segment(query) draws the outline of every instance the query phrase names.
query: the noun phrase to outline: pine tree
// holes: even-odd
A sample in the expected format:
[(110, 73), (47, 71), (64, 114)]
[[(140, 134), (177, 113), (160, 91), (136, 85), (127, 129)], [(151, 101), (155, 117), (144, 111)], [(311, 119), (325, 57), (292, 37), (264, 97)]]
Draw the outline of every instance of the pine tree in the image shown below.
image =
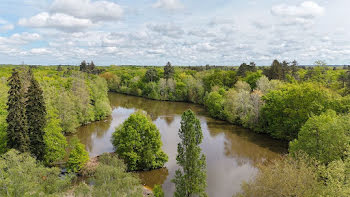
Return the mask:
[(189, 111), (184, 112), (182, 116), (181, 127), (179, 131), (179, 134), (181, 141), (178, 145), (178, 154), (176, 158), (177, 164), (181, 167), (175, 172), (175, 177), (172, 181), (176, 184), (176, 188), (174, 196), (177, 197), (183, 197), (198, 196), (202, 197), (207, 196), (205, 190), (207, 185), (206, 182), (206, 160), (205, 156), (201, 153), (201, 149), (199, 145), (202, 142), (203, 136), (199, 120), (196, 117), (194, 113), (190, 109)]
[(167, 81), (169, 78), (173, 78), (173, 76), (175, 72), (174, 67), (172, 67), (170, 62), (168, 62), (164, 68), (164, 77)]
[(45, 148), (44, 136), (45, 134), (44, 130), (46, 123), (46, 110), (45, 103), (43, 95), (43, 92), (40, 87), (38, 82), (35, 79), (33, 75), (29, 69), (29, 75), (31, 76), (30, 83), (27, 91), (26, 98), (26, 114), (28, 125), (28, 133), (30, 141), (30, 150), (33, 155), (39, 160), (44, 160)]
[(26, 118), (25, 109), (25, 104), (23, 100), (22, 87), (21, 81), (17, 70), (13, 70), (12, 75), (8, 80), (8, 84), (10, 88), (8, 92), (8, 100), (7, 104), (8, 108), (8, 114), (6, 120), (8, 124), (7, 131), (7, 138), (8, 140), (7, 144), (10, 149), (13, 148), (23, 152), (29, 151), (29, 142), (27, 122)]

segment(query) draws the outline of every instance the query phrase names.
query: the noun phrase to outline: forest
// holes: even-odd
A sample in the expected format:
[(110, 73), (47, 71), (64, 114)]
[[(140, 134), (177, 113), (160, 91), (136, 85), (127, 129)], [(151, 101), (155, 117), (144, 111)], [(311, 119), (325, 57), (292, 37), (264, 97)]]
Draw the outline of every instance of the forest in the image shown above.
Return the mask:
[[(259, 163), (259, 171), (253, 180), (242, 183), (242, 191), (233, 196), (350, 196), (350, 66), (332, 67), (321, 61), (317, 61), (314, 66), (299, 66), (297, 61), (290, 62), (274, 60), (270, 66), (256, 66), (254, 62), (244, 63), (239, 66), (173, 66), (169, 61), (164, 67), (154, 66), (97, 66), (93, 63), (82, 62), (79, 66), (22, 66), (6, 65), (0, 67), (0, 196), (114, 196), (118, 195), (131, 196), (142, 196), (144, 192), (139, 179), (133, 172), (162, 168), (170, 157), (162, 150), (162, 143), (159, 131), (146, 112), (136, 111), (115, 130), (111, 140), (116, 153), (106, 153), (98, 157), (98, 164), (93, 164), (83, 144), (75, 137), (70, 138), (79, 126), (106, 119), (112, 112), (108, 97), (108, 92), (116, 92), (156, 100), (194, 103), (203, 106), (210, 116), (270, 137), (288, 144), (288, 153), (273, 161)], [(173, 182), (176, 188), (174, 196), (206, 196), (206, 158), (200, 147), (203, 139), (202, 129), (198, 119), (193, 111), (189, 110), (183, 113), (178, 134), (181, 140), (177, 147), (176, 161), (180, 167), (176, 172)], [(153, 195), (157, 197), (164, 196), (162, 189), (158, 184), (153, 190)], [(82, 175), (90, 181), (77, 181)]]

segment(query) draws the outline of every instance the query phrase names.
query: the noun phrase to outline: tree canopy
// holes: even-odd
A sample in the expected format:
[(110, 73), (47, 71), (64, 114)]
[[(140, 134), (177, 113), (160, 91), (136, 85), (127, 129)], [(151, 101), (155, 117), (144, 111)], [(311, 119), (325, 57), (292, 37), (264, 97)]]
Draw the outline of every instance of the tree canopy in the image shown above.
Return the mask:
[(149, 117), (141, 111), (138, 111), (133, 114), (120, 126), (116, 130), (113, 134), (112, 138), (112, 142), (114, 146), (116, 152), (120, 158), (124, 160), (127, 166), (128, 170), (133, 171), (142, 170), (146, 170), (155, 169), (163, 167), (164, 163), (168, 161), (168, 156), (161, 150), (162, 144), (160, 134), (156, 126), (154, 125)]

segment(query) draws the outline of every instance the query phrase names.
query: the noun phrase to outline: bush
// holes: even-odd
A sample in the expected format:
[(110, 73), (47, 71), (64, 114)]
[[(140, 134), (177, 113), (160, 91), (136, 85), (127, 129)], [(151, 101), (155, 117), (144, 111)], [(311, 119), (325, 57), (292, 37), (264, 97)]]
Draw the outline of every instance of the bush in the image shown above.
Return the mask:
[(137, 176), (130, 173), (125, 173), (126, 167), (123, 161), (112, 155), (108, 153), (105, 153), (98, 158), (99, 163), (95, 171), (93, 176), (90, 181), (94, 183), (94, 186), (89, 186), (83, 183), (79, 185), (75, 192), (75, 196), (91, 196), (95, 197), (106, 196), (119, 196), (142, 197), (142, 189), (140, 181)]
[(28, 154), (30, 153), (21, 153), (13, 149), (9, 151), (0, 157), (0, 172), (1, 176), (0, 183), (0, 196), (48, 196), (52, 195), (63, 196), (63, 192), (70, 186), (72, 176), (59, 177), (60, 172), (60, 168), (47, 168), (37, 163), (35, 159)]
[(154, 197), (164, 197), (164, 192), (161, 186), (159, 185), (155, 185), (153, 189), (153, 191)]
[(126, 162), (129, 171), (156, 169), (162, 167), (168, 159), (167, 155), (161, 150), (162, 144), (160, 134), (156, 126), (152, 122), (150, 118), (141, 112), (136, 112), (129, 117), (121, 126), (117, 128), (112, 137), (112, 142), (117, 154)]
[(72, 149), (69, 155), (69, 157), (67, 163), (66, 163), (68, 171), (71, 172), (79, 172), (85, 165), (88, 161), (89, 159), (89, 155), (87, 151), (85, 150), (85, 146), (79, 142), (80, 141), (76, 138), (73, 138), (70, 143), (71, 149)]

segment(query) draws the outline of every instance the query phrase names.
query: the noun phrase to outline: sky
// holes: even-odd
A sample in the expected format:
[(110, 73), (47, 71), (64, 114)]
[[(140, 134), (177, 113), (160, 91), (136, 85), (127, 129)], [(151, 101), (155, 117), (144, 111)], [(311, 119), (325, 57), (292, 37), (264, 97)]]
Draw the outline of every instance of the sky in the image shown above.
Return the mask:
[(270, 65), (274, 59), (291, 61), (296, 60), (301, 64), (312, 64), (317, 60), (322, 60), (329, 64), (350, 64), (350, 0), (317, 0), (309, 1), (287, 0), (131, 0), (0, 0), (0, 64), (31, 64), (52, 65), (63, 64), (78, 65), (82, 60), (93, 61), (98, 65), (164, 65), (169, 61), (174, 65), (238, 65), (242, 63), (254, 61), (259, 65)]

